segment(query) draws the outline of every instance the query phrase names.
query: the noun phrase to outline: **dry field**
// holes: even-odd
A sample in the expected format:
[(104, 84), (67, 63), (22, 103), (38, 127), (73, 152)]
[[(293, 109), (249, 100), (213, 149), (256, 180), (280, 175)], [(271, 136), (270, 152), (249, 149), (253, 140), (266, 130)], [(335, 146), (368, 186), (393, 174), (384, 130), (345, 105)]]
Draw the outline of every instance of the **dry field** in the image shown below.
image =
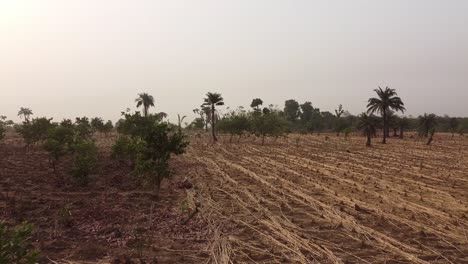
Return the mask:
[(451, 140), (449, 135), (438, 135), (432, 146), (426, 146), (424, 139), (391, 139), (387, 145), (377, 143), (371, 148), (364, 147), (364, 138), (354, 137), (347, 140), (330, 135), (328, 140), (323, 136), (293, 137), (268, 143), (265, 147), (246, 138), (242, 144), (225, 143), (211, 146), (199, 141), (193, 142), (191, 150), (185, 158), (198, 161), (202, 165), (195, 171), (196, 181), (200, 186), (197, 197), (204, 206), (203, 213), (210, 215), (219, 229), (219, 241), (211, 247), (221, 264), (230, 260), (235, 263), (408, 263), (468, 263), (468, 139), (460, 137)]
[[(363, 137), (338, 138), (332, 135), (308, 136), (290, 135), (288, 139), (268, 140), (264, 146), (250, 138), (243, 138), (240, 143), (228, 143), (229, 137), (222, 137), (219, 143), (213, 144), (206, 138), (193, 138), (187, 154), (173, 160), (174, 177), (163, 184), (161, 198), (158, 202), (152, 202), (150, 194), (133, 181), (128, 168), (109, 159), (110, 139), (100, 139), (101, 150), (98, 171), (89, 187), (76, 188), (67, 179), (60, 186), (48, 167), (47, 154), (38, 149), (25, 151), (19, 139), (13, 136), (0, 145), (0, 219), (13, 223), (27, 219), (36, 225), (34, 241), (43, 253), (43, 263), (70, 263), (75, 260), (84, 263), (124, 263), (124, 258), (141, 259), (151, 263), (218, 263), (468, 263), (468, 138), (436, 134), (433, 145), (427, 147), (421, 139), (390, 139), (387, 145), (378, 144), (376, 139), (373, 147), (367, 148)], [(65, 175), (70, 161), (64, 160), (59, 167), (59, 173)], [(187, 222), (196, 206), (198, 213)]]

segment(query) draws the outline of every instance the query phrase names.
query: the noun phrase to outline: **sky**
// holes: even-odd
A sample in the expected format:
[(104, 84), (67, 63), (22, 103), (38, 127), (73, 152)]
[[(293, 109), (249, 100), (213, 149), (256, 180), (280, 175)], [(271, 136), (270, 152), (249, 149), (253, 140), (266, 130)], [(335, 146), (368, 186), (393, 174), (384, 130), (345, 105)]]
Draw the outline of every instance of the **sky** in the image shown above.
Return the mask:
[(406, 105), (408, 115), (417, 115), (427, 112), (457, 116), (468, 116), (468, 0), (325, 0), (321, 1), (279, 0), (185, 0), (158, 1), (154, 0), (0, 0), (0, 113), (18, 122), (17, 113), (20, 107), (32, 108), (35, 116), (53, 117), (57, 121), (78, 116), (98, 116), (116, 121), (126, 108), (136, 109), (134, 101), (139, 92), (147, 92), (154, 96), (156, 105), (151, 111), (168, 113), (171, 121), (175, 121), (178, 114), (194, 117), (192, 110), (200, 105), (206, 92), (217, 92), (223, 95), (226, 105), (235, 108), (241, 105), (248, 107), (252, 99), (259, 97), (267, 104), (274, 104), (282, 108), (286, 99), (295, 99), (301, 103), (308, 101), (323, 111), (333, 111), (340, 103), (351, 113), (357, 114), (365, 111), (368, 98), (374, 96), (373, 88), (388, 86), (395, 89)]

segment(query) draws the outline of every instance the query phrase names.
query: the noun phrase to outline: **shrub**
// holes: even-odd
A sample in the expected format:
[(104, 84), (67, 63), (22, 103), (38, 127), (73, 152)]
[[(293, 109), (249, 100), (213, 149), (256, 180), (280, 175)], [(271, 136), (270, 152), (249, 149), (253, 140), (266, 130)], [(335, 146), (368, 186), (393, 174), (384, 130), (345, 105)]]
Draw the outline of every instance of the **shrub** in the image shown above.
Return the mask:
[(77, 117), (75, 123), (75, 129), (79, 137), (87, 139), (91, 137), (93, 131), (90, 123), (88, 117), (84, 117), (80, 118)]
[(98, 153), (97, 148), (94, 142), (89, 140), (79, 140), (74, 144), (73, 149), (75, 154), (75, 158), (74, 163), (72, 170), (72, 175), (78, 184), (82, 185), (87, 185), (89, 182), (89, 174), (91, 173), (97, 162), (97, 155)]
[(3, 138), (5, 137), (5, 132), (6, 130), (2, 124), (0, 124), (0, 141), (4, 139)]
[(8, 228), (5, 224), (0, 222), (0, 263), (9, 263), (28, 264), (32, 264), (36, 263), (39, 255), (39, 251), (35, 250), (32, 246), (30, 242), (33, 227), (30, 223), (25, 222), (13, 228)]
[(51, 122), (52, 118), (48, 119), (48, 118), (43, 117), (41, 118), (35, 118), (30, 122), (25, 122), (20, 126), (16, 127), (17, 132), (22, 136), (28, 146), (29, 145), (34, 144), (40, 141), (44, 141), (47, 138), (49, 130), (57, 125)]
[(113, 147), (113, 156), (129, 158), (135, 163), (135, 168), (134, 172), (141, 177), (147, 183), (153, 186), (153, 190), (156, 197), (158, 196), (160, 187), (162, 180), (170, 175), (169, 166), (168, 162), (172, 154), (178, 155), (184, 153), (185, 149), (188, 145), (183, 134), (177, 133), (175, 127), (160, 121), (157, 117), (152, 115), (144, 117), (137, 112), (134, 114), (122, 113), (125, 117), (125, 121), (120, 122), (119, 131), (124, 134), (119, 139)]
[(59, 126), (49, 130), (47, 139), (45, 141), (43, 147), (48, 152), (51, 157), (54, 173), (56, 169), (56, 164), (60, 158), (70, 152), (74, 139), (74, 130), (71, 128)]

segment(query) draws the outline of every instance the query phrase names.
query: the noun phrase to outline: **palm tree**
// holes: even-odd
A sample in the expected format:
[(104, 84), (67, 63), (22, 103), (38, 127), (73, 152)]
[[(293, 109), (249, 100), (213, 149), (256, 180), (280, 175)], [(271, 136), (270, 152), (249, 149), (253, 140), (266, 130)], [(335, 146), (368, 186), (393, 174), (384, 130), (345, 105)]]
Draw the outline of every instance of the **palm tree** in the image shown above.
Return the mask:
[(367, 107), (368, 109), (367, 113), (370, 114), (377, 112), (382, 115), (383, 119), (383, 139), (382, 143), (384, 144), (386, 143), (386, 139), (388, 135), (388, 120), (387, 115), (389, 110), (400, 111), (404, 114), (405, 109), (404, 104), (401, 99), (401, 98), (397, 96), (395, 89), (391, 89), (387, 86), (384, 90), (380, 87), (374, 90), (378, 96), (377, 98), (369, 98)]
[(187, 117), (185, 115), (181, 117), (179, 114), (177, 114), (178, 118), (178, 130), (179, 134), (182, 134), (182, 124), (183, 120)]
[(25, 122), (29, 122), (29, 117), (34, 114), (33, 113), (31, 109), (27, 108), (25, 108), (21, 107), (19, 113), (18, 111), (18, 116), (22, 116), (25, 120)]
[(143, 113), (145, 117), (147, 117), (149, 112), (149, 107), (154, 107), (154, 100), (153, 96), (152, 96), (147, 93), (140, 93), (136, 99), (135, 100), (137, 108), (138, 108), (143, 105)]
[(377, 129), (379, 121), (377, 117), (373, 115), (369, 115), (365, 113), (362, 113), (359, 117), (357, 128), (363, 132), (363, 133), (367, 138), (366, 146), (371, 146), (371, 137), (376, 136)]
[(217, 138), (215, 134), (215, 115), (216, 111), (215, 107), (224, 105), (223, 97), (220, 95), (221, 94), (208, 92), (204, 101), (203, 105), (206, 106), (210, 106), (211, 108), (211, 119), (212, 131), (213, 141), (217, 142)]
[(422, 116), (420, 116), (418, 117), (419, 121), (419, 135), (424, 137), (428, 137), (431, 130), (434, 129), (437, 124), (436, 115), (434, 114), (426, 114), (426, 113)]

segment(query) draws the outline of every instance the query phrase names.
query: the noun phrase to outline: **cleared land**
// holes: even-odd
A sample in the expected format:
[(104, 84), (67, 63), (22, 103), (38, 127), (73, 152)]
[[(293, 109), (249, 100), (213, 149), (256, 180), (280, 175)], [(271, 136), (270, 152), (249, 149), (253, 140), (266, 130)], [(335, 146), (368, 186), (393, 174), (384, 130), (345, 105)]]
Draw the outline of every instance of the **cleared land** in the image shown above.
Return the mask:
[[(79, 260), (111, 262), (124, 255), (136, 259), (141, 255), (149, 262), (155, 257), (159, 263), (309, 263), (468, 263), (468, 138), (436, 134), (433, 145), (426, 147), (424, 139), (390, 139), (387, 145), (376, 143), (370, 148), (364, 147), (365, 139), (361, 137), (339, 138), (333, 135), (308, 136), (290, 135), (288, 139), (268, 140), (264, 146), (251, 138), (243, 138), (240, 143), (227, 143), (230, 136), (222, 137), (221, 142), (214, 145), (206, 138), (193, 138), (187, 153), (171, 162), (176, 174), (162, 185), (161, 201), (153, 202), (150, 194), (137, 185), (130, 174), (128, 166), (109, 160), (109, 149), (112, 139), (100, 139), (101, 153), (99, 169), (89, 187), (78, 188), (66, 182), (57, 187), (57, 180), (49, 168), (47, 154), (39, 150), (26, 152), (17, 138), (10, 138), (0, 146), (0, 205), (1, 219), (16, 222), (26, 219), (36, 224), (35, 242), (45, 256), (55, 260)], [(66, 174), (69, 161), (65, 160), (60, 164), (59, 173)], [(188, 221), (196, 207), (199, 212)]]

